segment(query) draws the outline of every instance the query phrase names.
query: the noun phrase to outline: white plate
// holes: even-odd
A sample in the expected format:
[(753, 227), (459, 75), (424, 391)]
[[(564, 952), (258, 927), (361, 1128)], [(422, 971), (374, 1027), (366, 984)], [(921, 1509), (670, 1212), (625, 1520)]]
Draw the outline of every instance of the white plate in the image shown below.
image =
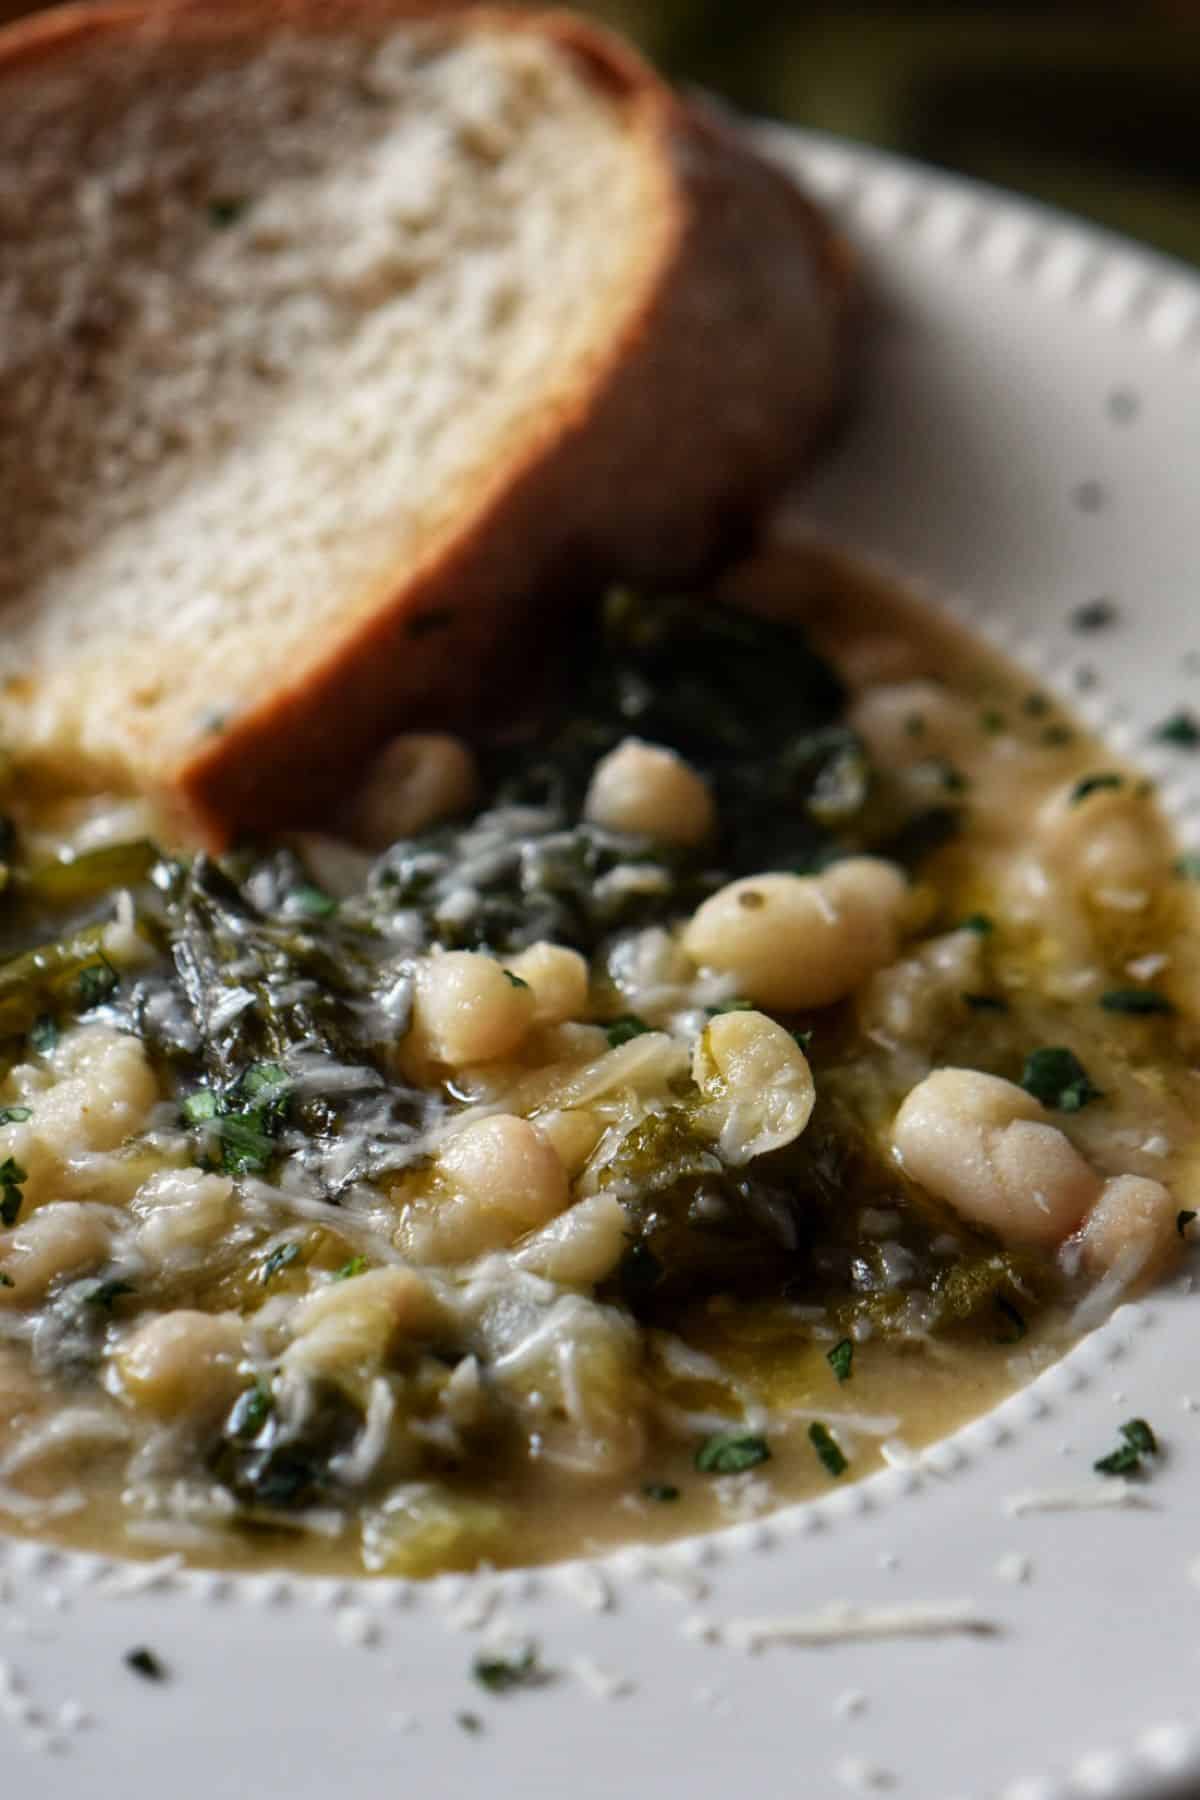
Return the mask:
[[(1200, 1773), (1195, 1715), (1200, 1396), (1194, 1300), (1183, 1284), (1121, 1314), (1033, 1387), (920, 1460), (771, 1519), (686, 1545), (529, 1575), (443, 1579), (424, 1587), (160, 1574), (127, 1593), (129, 1567), (12, 1544), (5, 1550), (0, 1625), (0, 1720), (10, 1792), (130, 1800), (417, 1795), (728, 1800), (733, 1793), (803, 1800), (890, 1788), (926, 1800), (1156, 1794)], [(803, 503), (804, 526), (883, 562), (984, 626), (1130, 750), (1165, 713), (1200, 696), (1186, 652), (1200, 648), (1200, 288), (1179, 269), (1017, 202), (838, 144), (773, 132), (771, 145), (804, 172), (859, 244), (875, 302), (863, 403), (850, 433)], [(1134, 1508), (1014, 1513), (1013, 1496), (1061, 1491), (1121, 1497), (1089, 1472), (1124, 1419), (1140, 1413), (1159, 1429), (1167, 1455)], [(747, 1652), (738, 1620), (810, 1620), (844, 1603), (949, 1635)], [(535, 1636), (558, 1679), (545, 1689), (492, 1699), (468, 1675), (481, 1643), (500, 1627)], [(1200, 763), (1178, 752), (1159, 758), (1187, 836)], [(1103, 594), (1117, 600), (1121, 624), (1087, 639), (1066, 629), (1070, 608)], [(137, 1644), (152, 1646), (172, 1673), (162, 1686), (138, 1680), (121, 1660)]]

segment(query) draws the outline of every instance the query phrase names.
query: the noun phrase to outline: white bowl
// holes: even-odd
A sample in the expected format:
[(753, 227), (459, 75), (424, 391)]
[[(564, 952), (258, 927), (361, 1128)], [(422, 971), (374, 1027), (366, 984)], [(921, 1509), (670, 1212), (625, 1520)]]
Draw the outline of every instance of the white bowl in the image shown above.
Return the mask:
[[(1200, 1599), (1200, 1369), (1188, 1277), (1114, 1319), (1002, 1408), (901, 1469), (707, 1539), (529, 1574), (443, 1578), (426, 1585), (215, 1576), (125, 1565), (2, 1540), (0, 1697), (12, 1791), (108, 1800), (452, 1796), (798, 1800), (890, 1789), (926, 1800), (1039, 1800), (1166, 1793), (1200, 1779), (1195, 1697)], [(984, 630), (1134, 755), (1153, 724), (1200, 693), (1200, 285), (1178, 267), (1021, 202), (834, 142), (773, 130), (767, 145), (804, 175), (859, 245), (873, 300), (862, 405), (844, 441), (804, 495), (796, 526), (874, 561)], [(537, 1690), (493, 1698), (471, 1681), (471, 1661), (498, 1633), (535, 1638), (556, 1680)], [(1137, 1491), (1093, 1478), (1090, 1467), (1128, 1416), (1148, 1416), (1166, 1447), (1160, 1471)], [(1186, 838), (1198, 830), (1196, 756), (1147, 755)], [(1095, 637), (1071, 634), (1070, 610), (1103, 594), (1118, 603), (1120, 623)], [(136, 1645), (151, 1646), (171, 1673), (162, 1685), (140, 1680), (122, 1661)]]

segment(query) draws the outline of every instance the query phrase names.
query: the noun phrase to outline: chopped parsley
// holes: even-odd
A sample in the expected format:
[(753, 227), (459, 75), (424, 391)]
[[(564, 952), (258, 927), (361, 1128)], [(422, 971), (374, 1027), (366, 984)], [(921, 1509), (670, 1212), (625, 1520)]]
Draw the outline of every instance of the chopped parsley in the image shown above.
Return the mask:
[(1184, 1209), (1177, 1212), (1175, 1224), (1177, 1234), (1182, 1238), (1186, 1238), (1189, 1225), (1198, 1217), (1197, 1211), (1193, 1209)]
[(1114, 772), (1099, 772), (1082, 777), (1075, 783), (1070, 796), (1070, 805), (1078, 805), (1097, 792), (1120, 790), (1124, 785), (1124, 776)]
[(1003, 732), (1007, 727), (1007, 721), (1005, 715), (996, 709), (989, 708), (984, 710), (981, 715), (980, 722), (982, 728), (987, 734), (995, 735)]
[(1009, 1003), (1003, 997), (991, 994), (975, 992), (964, 992), (961, 997), (965, 1005), (972, 1011), (981, 1012), (1003, 1013), (1009, 1011)]
[(1031, 717), (1044, 717), (1050, 709), (1050, 703), (1045, 695), (1038, 692), (1032, 692), (1025, 697), (1021, 706), (1024, 713)]
[(301, 1254), (300, 1246), (294, 1242), (289, 1242), (279, 1246), (266, 1257), (260, 1271), (260, 1279), (264, 1285), (268, 1283), (277, 1275), (299, 1259)]
[(58, 1024), (53, 1015), (45, 1013), (36, 1018), (29, 1032), (29, 1043), (34, 1052), (44, 1056), (50, 1054), (57, 1044), (59, 1036)]
[(539, 1664), (536, 1648), (528, 1646), (512, 1657), (494, 1656), (479, 1656), (472, 1664), (472, 1675), (476, 1681), (491, 1693), (502, 1694), (522, 1688), (543, 1685), (547, 1679), (547, 1673)]
[(333, 1276), (334, 1281), (342, 1281), (356, 1277), (366, 1272), (368, 1265), (367, 1257), (361, 1255), (356, 1255), (348, 1260), (336, 1270)]
[(110, 1313), (117, 1299), (134, 1294), (136, 1290), (134, 1284), (121, 1278), (115, 1278), (100, 1283), (89, 1290), (84, 1297), (87, 1304)]
[(162, 1683), (167, 1679), (166, 1667), (154, 1651), (143, 1645), (126, 1652), (124, 1659), (126, 1666), (145, 1680)]
[(1143, 1472), (1143, 1459), (1148, 1456), (1158, 1456), (1159, 1447), (1155, 1434), (1145, 1419), (1135, 1417), (1120, 1426), (1120, 1435), (1123, 1441), (1114, 1451), (1096, 1461), (1093, 1466), (1096, 1472), (1112, 1476), (1121, 1476)]
[(1066, 725), (1059, 723), (1046, 726), (1040, 736), (1040, 742), (1043, 747), (1052, 748), (1058, 748), (1066, 746), (1074, 741), (1074, 733)]
[(81, 1010), (86, 1010), (104, 1003), (115, 991), (119, 983), (118, 971), (103, 956), (95, 963), (84, 967), (78, 974), (77, 983), (78, 1002)]
[(646, 1498), (659, 1503), (672, 1503), (679, 1500), (681, 1496), (681, 1491), (679, 1487), (673, 1484), (661, 1482), (649, 1481), (642, 1484), (641, 1492)]
[(23, 1198), (22, 1185), (27, 1179), (27, 1171), (10, 1156), (0, 1163), (0, 1221), (6, 1228), (14, 1225), (19, 1217)]
[(829, 1474), (835, 1478), (840, 1477), (849, 1466), (847, 1459), (827, 1427), (819, 1421), (815, 1421), (809, 1426), (808, 1437), (819, 1459)]
[(1200, 881), (1200, 852), (1189, 852), (1182, 855), (1177, 859), (1174, 865), (1174, 872), (1179, 878)]
[(531, 991), (529, 983), (506, 967), (503, 972), (511, 986), (518, 990)]
[(1045, 1106), (1068, 1112), (1078, 1111), (1091, 1102), (1103, 1098), (1102, 1092), (1094, 1086), (1082, 1064), (1069, 1048), (1057, 1046), (1037, 1048), (1026, 1057), (1019, 1084)]
[(1156, 741), (1178, 748), (1193, 750), (1200, 747), (1200, 722), (1188, 711), (1180, 710), (1163, 721), (1152, 733)]
[(0, 1287), (9, 1288), (13, 1288), (15, 1285), (13, 1278), (4, 1271), (0, 1271)]
[(255, 1437), (274, 1409), (274, 1399), (270, 1391), (263, 1383), (259, 1382), (242, 1393), (234, 1404), (228, 1418), (226, 1430), (232, 1438), (244, 1440)]
[(1113, 989), (1100, 997), (1100, 1005), (1105, 1011), (1136, 1016), (1165, 1015), (1173, 1013), (1174, 1009), (1170, 1000), (1158, 991), (1148, 988)]
[(610, 1047), (618, 1048), (638, 1036), (649, 1032), (653, 1029), (644, 1021), (635, 1015), (630, 1014), (621, 1016), (607, 1024), (605, 1029)]
[(229, 1090), (222, 1095), (204, 1087), (185, 1097), (181, 1109), (188, 1124), (212, 1127), (221, 1143), (223, 1171), (230, 1174), (259, 1173), (267, 1169), (275, 1153), (274, 1135), (285, 1114), (291, 1090), (291, 1080), (281, 1065), (273, 1062), (251, 1063)]
[(33, 1115), (31, 1107), (15, 1105), (7, 1107), (0, 1108), (0, 1126), (28, 1121)]
[(710, 1006), (705, 1009), (707, 1016), (714, 1017), (740, 1011), (756, 1010), (752, 1001), (742, 998), (735, 998)]
[(853, 1341), (848, 1338), (842, 1338), (827, 1354), (826, 1359), (840, 1384), (851, 1379), (854, 1351)]
[(968, 930), (982, 936), (990, 936), (995, 930), (995, 922), (989, 915), (982, 913), (976, 913), (965, 916), (959, 923), (957, 929)]
[(455, 1721), (463, 1732), (469, 1735), (480, 1735), (483, 1730), (483, 1723), (477, 1714), (469, 1711), (460, 1711), (455, 1714)]
[(732, 1432), (713, 1434), (702, 1443), (695, 1454), (695, 1466), (700, 1472), (719, 1475), (742, 1473), (770, 1459), (771, 1452), (766, 1440), (762, 1435)]
[(1112, 600), (1105, 598), (1098, 598), (1076, 607), (1070, 615), (1070, 622), (1073, 629), (1079, 632), (1094, 632), (1105, 629), (1116, 623), (1119, 617), (1118, 609)]
[(327, 919), (338, 912), (339, 901), (314, 884), (308, 883), (295, 887), (287, 898), (288, 909), (316, 919)]

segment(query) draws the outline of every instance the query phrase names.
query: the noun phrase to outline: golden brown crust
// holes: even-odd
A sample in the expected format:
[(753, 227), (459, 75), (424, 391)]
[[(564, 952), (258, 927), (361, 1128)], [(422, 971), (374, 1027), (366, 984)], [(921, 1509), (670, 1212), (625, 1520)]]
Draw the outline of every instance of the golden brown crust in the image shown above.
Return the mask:
[(602, 358), (416, 567), (388, 573), (375, 593), (347, 595), (347, 630), (213, 737), (203, 739), (167, 782), (168, 795), (210, 842), (321, 815), (373, 746), (408, 723), (460, 714), (475, 705), (499, 646), (532, 620), (556, 583), (575, 588), (612, 575), (647, 581), (692, 581), (712, 567), (757, 521), (828, 422), (838, 398), (847, 278), (844, 262), (822, 221), (796, 188), (717, 123), (684, 106), (629, 48), (572, 15), (403, 0), (181, 0), (177, 4), (63, 9), (0, 33), (0, 74), (114, 35), (162, 34), (177, 44), (263, 33), (286, 24), (309, 30), (385, 27), (402, 20), (444, 16), (465, 31), (481, 24), (551, 37), (622, 105), (625, 127), (643, 155), (657, 200), (645, 223), (644, 279)]

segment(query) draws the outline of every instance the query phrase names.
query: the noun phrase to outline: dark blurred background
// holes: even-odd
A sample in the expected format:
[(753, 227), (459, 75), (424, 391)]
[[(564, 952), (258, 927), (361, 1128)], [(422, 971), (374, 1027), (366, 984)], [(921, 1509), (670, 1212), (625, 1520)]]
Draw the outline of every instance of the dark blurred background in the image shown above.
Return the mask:
[(625, 29), (674, 75), (714, 88), (745, 108), (877, 144), (1038, 196), (1200, 264), (1200, 0), (1145, 0), (1140, 4), (1074, 4), (1069, 0), (1022, 5), (963, 0), (958, 4), (805, 3), (801, 0), (594, 0), (585, 8)]
[[(878, 144), (1035, 195), (1200, 264), (1200, 0), (1126, 0), (1122, 5), (1050, 0), (1025, 5), (966, 0), (954, 5), (848, 0), (843, 4), (806, 4), (804, 0), (586, 0), (585, 9), (626, 30), (676, 78), (706, 85), (747, 109)], [(0, 18), (31, 9), (19, 0), (0, 0)]]

